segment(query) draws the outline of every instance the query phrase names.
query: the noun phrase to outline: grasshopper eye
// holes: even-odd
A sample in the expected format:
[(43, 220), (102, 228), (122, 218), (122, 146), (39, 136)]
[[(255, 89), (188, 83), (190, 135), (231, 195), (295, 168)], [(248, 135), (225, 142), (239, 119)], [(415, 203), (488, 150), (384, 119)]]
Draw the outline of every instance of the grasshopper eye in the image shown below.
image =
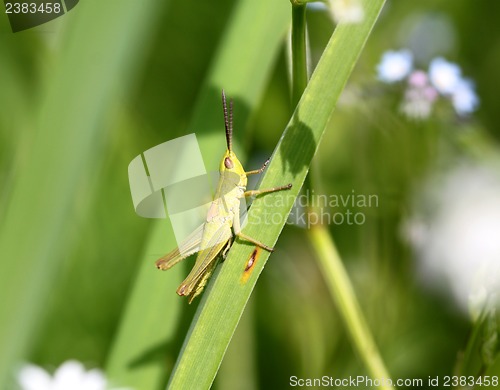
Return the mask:
[(227, 169), (232, 169), (234, 166), (233, 162), (230, 157), (226, 157), (224, 160), (224, 164)]

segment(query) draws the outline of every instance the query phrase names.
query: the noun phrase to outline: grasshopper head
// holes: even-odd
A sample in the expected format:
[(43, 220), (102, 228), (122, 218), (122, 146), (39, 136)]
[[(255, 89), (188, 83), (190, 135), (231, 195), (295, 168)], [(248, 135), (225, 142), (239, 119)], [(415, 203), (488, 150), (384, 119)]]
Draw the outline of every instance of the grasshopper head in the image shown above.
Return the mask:
[(225, 153), (220, 165), (220, 172), (233, 172), (239, 175), (240, 175), (245, 172), (240, 162), (234, 153), (228, 149)]

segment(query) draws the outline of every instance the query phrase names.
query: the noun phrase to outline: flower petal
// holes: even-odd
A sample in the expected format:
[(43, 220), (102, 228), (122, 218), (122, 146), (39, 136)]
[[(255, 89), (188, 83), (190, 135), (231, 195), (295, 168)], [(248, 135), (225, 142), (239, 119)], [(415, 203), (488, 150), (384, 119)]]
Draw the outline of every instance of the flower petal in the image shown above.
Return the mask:
[(85, 375), (85, 369), (83, 365), (79, 362), (74, 360), (70, 360), (63, 363), (56, 371), (54, 375), (54, 385), (53, 390), (79, 390), (83, 388), (79, 385), (83, 382)]
[(428, 78), (427, 73), (421, 70), (417, 70), (413, 72), (409, 76), (408, 80), (408, 84), (413, 87), (421, 88), (425, 87), (428, 83)]
[(400, 51), (388, 51), (384, 53), (380, 62), (377, 67), (378, 79), (387, 83), (392, 83), (403, 79), (411, 72), (413, 61), (413, 54), (408, 50), (402, 50)]
[(105, 390), (107, 383), (106, 379), (102, 371), (97, 369), (94, 369), (87, 372), (83, 381), (81, 388), (85, 390)]
[(456, 64), (446, 61), (443, 57), (439, 57), (432, 60), (429, 67), (429, 77), (431, 82), (435, 87), (441, 94), (451, 94), (454, 90), (458, 84), (461, 79), (461, 71), (460, 67)]
[(43, 369), (35, 365), (29, 364), (25, 364), (19, 371), (17, 375), (17, 379), (20, 386), (22, 390), (51, 390), (51, 386), (52, 380), (51, 376)]
[(456, 111), (459, 115), (466, 115), (471, 113), (476, 110), (476, 109), (479, 104), (479, 99), (474, 90), (474, 85), (471, 80), (462, 79), (458, 83), (453, 92), (452, 97), (452, 102), (454, 107)]

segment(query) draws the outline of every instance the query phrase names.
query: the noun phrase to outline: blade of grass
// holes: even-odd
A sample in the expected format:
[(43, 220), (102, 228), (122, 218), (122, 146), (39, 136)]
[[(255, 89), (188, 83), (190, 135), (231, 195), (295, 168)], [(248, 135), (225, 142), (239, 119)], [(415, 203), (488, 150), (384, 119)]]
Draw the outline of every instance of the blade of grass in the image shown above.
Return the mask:
[[(239, 138), (251, 113), (255, 108), (264, 89), (288, 25), (287, 3), (265, 0), (241, 0), (237, 5), (221, 41), (213, 63), (196, 105), (189, 129), (196, 133), (208, 170), (217, 166), (225, 145), (220, 94), (223, 87), (228, 96), (235, 99), (235, 136)], [(107, 373), (113, 382), (137, 388), (156, 389), (174, 364), (164, 360), (167, 348), (176, 342), (175, 338), (185, 334), (185, 329), (171, 330), (182, 326), (182, 313), (178, 312), (181, 304), (186, 312), (187, 300), (182, 300), (174, 293), (180, 281), (180, 266), (168, 272), (160, 272), (154, 266), (154, 260), (176, 246), (173, 235), (167, 234), (161, 222), (154, 225), (151, 241), (146, 245), (141, 262), (141, 268), (122, 320), (121, 326), (108, 359)], [(131, 365), (148, 350), (164, 349), (162, 353), (142, 365)], [(255, 30), (247, 26), (258, 26)], [(202, 388), (197, 385), (190, 388)], [(161, 242), (162, 235), (166, 240)]]
[(64, 16), (68, 21), (64, 48), (47, 73), (40, 106), (35, 108), (38, 114), (35, 127), (30, 136), (29, 152), (13, 183), (9, 206), (2, 224), (0, 234), (0, 295), (2, 300), (0, 308), (0, 388), (12, 388), (7, 383), (13, 375), (14, 365), (27, 355), (44, 307), (45, 300), (61, 262), (71, 227), (67, 220), (68, 213), (74, 205), (76, 184), (96, 154), (92, 144), (104, 138), (106, 133), (100, 125), (106, 108), (113, 103), (116, 92), (122, 90), (132, 68), (139, 58), (148, 34), (154, 27), (160, 3), (125, 0), (119, 3), (94, 1), (81, 3), (77, 10)]
[(259, 380), (257, 362), (257, 344), (256, 335), (255, 304), (251, 301), (247, 304), (245, 312), (240, 321), (221, 365), (215, 380), (215, 385), (218, 390), (231, 390), (235, 389), (244, 390), (254, 390), (259, 388), (258, 383)]
[[(286, 221), (287, 216), (302, 185), (312, 159), (337, 100), (357, 60), (383, 5), (384, 0), (365, 1), (365, 18), (363, 23), (355, 25), (338, 25), (278, 145), (262, 182), (261, 189), (292, 182), (294, 186), (289, 193), (275, 193), (255, 200), (250, 210), (248, 224), (244, 230), (246, 234), (269, 245), (274, 245)], [(261, 251), (259, 259), (248, 274), (248, 279), (242, 278), (249, 258), (255, 248), (247, 243), (236, 241), (232, 247), (225, 262), (209, 285), (202, 299), (169, 383), (169, 388), (209, 388), (213, 380), (245, 306), (260, 273), (269, 257), (269, 253)], [(265, 220), (269, 213), (272, 212), (272, 218)]]
[[(306, 232), (316, 254), (320, 268), (333, 298), (337, 305), (349, 333), (359, 354), (363, 360), (373, 378), (390, 378), (390, 377), (369, 329), (357, 300), (349, 278), (335, 245), (327, 229), (323, 226), (314, 226)], [(388, 390), (395, 389), (388, 383), (382, 380), (380, 388)]]
[(291, 36), (292, 66), (292, 100), (293, 108), (298, 102), (302, 94), (306, 87), (308, 80), (306, 57), (306, 5), (294, 3), (292, 1), (292, 32)]
[[(382, 359), (359, 305), (347, 272), (340, 257), (333, 240), (325, 224), (317, 224), (306, 230), (306, 235), (310, 241), (316, 253), (316, 258), (332, 297), (336, 303), (341, 316), (359, 354), (367, 367), (373, 378), (389, 378), (389, 374)], [(293, 15), (292, 24), (292, 97), (294, 102), (298, 101), (307, 84), (307, 66), (306, 43), (305, 5), (292, 4)], [(305, 183), (308, 193), (312, 193), (314, 187), (311, 173), (315, 171), (315, 165), (313, 161)], [(308, 206), (308, 212), (319, 216), (322, 210), (317, 210), (312, 206)], [(381, 387), (385, 389), (394, 388), (384, 382)]]

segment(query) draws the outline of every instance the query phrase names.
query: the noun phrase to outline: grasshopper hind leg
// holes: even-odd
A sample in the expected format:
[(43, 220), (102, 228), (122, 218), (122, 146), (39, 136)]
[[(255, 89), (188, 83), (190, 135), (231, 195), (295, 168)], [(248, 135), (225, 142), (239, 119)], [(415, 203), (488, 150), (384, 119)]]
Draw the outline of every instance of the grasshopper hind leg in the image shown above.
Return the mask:
[[(207, 268), (206, 272), (199, 280), (195, 285), (192, 291), (188, 296), (188, 303), (190, 304), (203, 290), (220, 260), (222, 263), (227, 256), (228, 252), (232, 245), (232, 240), (229, 240), (218, 257), (220, 259), (214, 262)], [(183, 295), (185, 294), (180, 294), (182, 286), (178, 290), (178, 295)]]
[[(199, 295), (201, 294), (218, 263), (218, 261), (215, 261), (208, 267), (206, 271), (196, 284), (191, 292), (188, 296), (188, 303), (191, 304), (194, 299)], [(181, 288), (182, 286), (178, 289), (178, 293)], [(181, 295), (185, 295), (183, 294), (178, 294)]]
[(229, 240), (224, 248), (221, 253), (221, 260), (222, 262), (225, 261), (226, 258), (230, 248), (231, 248), (233, 241), (234, 240)]

